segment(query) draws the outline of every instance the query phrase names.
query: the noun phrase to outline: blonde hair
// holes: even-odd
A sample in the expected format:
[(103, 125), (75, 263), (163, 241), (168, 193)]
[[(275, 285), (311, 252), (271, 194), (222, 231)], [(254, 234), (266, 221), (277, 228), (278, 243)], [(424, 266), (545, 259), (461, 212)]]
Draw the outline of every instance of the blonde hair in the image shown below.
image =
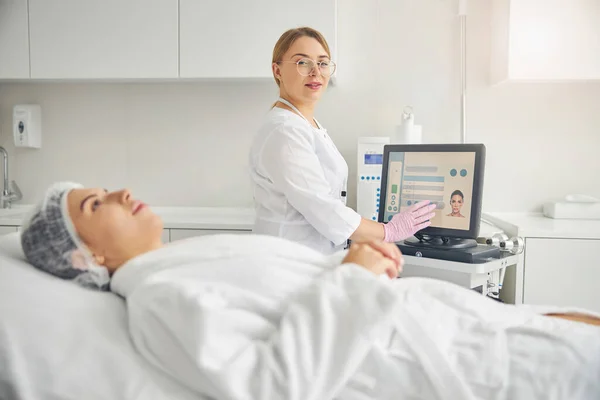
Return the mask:
[[(325, 50), (329, 58), (331, 58), (330, 49), (327, 42), (322, 34), (318, 31), (309, 27), (301, 27), (290, 29), (283, 33), (275, 45), (273, 52), (272, 64), (282, 61), (283, 56), (290, 48), (296, 40), (302, 37), (309, 37), (313, 38), (319, 42)], [(280, 86), (280, 82), (273, 72), (274, 79), (277, 85)]]

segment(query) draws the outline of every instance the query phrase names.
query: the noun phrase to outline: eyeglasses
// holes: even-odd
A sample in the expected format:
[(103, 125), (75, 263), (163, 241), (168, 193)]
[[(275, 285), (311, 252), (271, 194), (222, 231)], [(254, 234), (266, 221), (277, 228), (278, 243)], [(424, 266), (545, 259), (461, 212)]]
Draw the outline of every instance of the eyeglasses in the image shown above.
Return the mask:
[(311, 59), (307, 58), (302, 58), (297, 61), (278, 61), (277, 64), (282, 63), (293, 63), (297, 65), (297, 69), (299, 74), (303, 76), (310, 76), (315, 69), (318, 64), (320, 73), (324, 76), (332, 76), (336, 69), (336, 64), (330, 60), (326, 60), (317, 62)]

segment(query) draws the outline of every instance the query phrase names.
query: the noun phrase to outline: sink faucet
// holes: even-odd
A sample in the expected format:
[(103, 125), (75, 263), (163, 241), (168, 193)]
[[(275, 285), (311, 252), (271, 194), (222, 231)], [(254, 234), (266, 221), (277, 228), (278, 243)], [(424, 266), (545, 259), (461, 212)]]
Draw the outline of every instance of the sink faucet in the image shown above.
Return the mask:
[(4, 175), (3, 180), (3, 190), (0, 196), (0, 208), (6, 209), (7, 208), (11, 208), (12, 201), (18, 201), (22, 199), (22, 194), (14, 179), (9, 187), (8, 162), (8, 153), (4, 148), (0, 146), (0, 153), (3, 157), (3, 171)]

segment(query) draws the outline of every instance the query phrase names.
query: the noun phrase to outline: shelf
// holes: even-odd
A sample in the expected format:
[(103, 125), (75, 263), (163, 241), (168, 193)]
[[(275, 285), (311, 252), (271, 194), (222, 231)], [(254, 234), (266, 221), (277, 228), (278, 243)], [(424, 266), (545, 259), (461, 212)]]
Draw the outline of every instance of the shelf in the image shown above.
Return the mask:
[(408, 265), (457, 272), (468, 274), (484, 274), (495, 271), (517, 264), (518, 260), (518, 255), (514, 255), (510, 254), (498, 259), (484, 263), (478, 264), (465, 263), (436, 259), (412, 256), (404, 256), (405, 262)]

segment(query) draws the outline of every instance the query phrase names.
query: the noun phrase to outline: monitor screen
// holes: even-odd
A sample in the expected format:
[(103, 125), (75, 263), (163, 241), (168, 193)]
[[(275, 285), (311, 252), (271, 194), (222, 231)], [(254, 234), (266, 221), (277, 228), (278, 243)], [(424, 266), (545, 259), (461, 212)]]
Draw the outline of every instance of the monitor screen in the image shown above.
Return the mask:
[(475, 230), (478, 234), (481, 206), (481, 150), (473, 145), (386, 145), (386, 155), (382, 186), (382, 205), (380, 213), (380, 222), (387, 222), (397, 213), (404, 211), (416, 203), (426, 200), (436, 204), (435, 216), (431, 220), (431, 226), (424, 233), (436, 233), (442, 235), (472, 237)]
[(382, 165), (383, 161), (383, 154), (376, 154), (368, 153), (364, 155), (364, 163), (368, 165)]

